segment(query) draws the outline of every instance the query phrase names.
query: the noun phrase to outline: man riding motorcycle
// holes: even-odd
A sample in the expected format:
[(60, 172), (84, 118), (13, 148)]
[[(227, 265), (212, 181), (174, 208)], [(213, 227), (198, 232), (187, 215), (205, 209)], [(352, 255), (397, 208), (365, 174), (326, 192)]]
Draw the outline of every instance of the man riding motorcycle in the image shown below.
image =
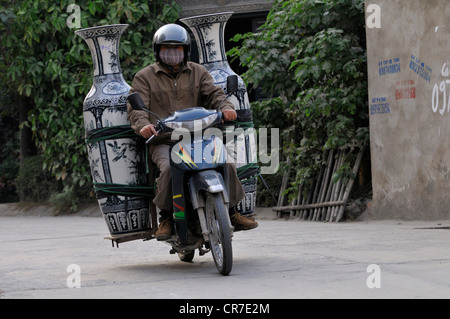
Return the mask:
[[(139, 71), (134, 77), (130, 93), (138, 92), (148, 109), (162, 118), (169, 116), (175, 111), (194, 106), (201, 106), (211, 109), (215, 109), (220, 106), (224, 121), (231, 121), (236, 120), (237, 116), (232, 103), (228, 101), (221, 103), (225, 97), (224, 91), (214, 84), (214, 80), (205, 67), (193, 62), (188, 61), (190, 53), (190, 36), (184, 28), (175, 24), (169, 24), (158, 29), (153, 38), (153, 47), (156, 63), (148, 66)], [(169, 159), (169, 150), (171, 143), (171, 133), (156, 133), (155, 126), (157, 118), (144, 111), (133, 110), (128, 104), (128, 117), (132, 127), (138, 134), (147, 139), (154, 135), (155, 136), (149, 144), (149, 154), (159, 170), (160, 174), (156, 181), (158, 188), (157, 194), (153, 201), (160, 210), (160, 224), (155, 236), (159, 240), (164, 240), (171, 237), (173, 229), (172, 202), (171, 170)], [(236, 230), (246, 230), (255, 228), (259, 224), (253, 219), (247, 218), (236, 212), (235, 206), (244, 198), (245, 194), (233, 164), (225, 164), (230, 166), (228, 179), (229, 183), (230, 220)]]

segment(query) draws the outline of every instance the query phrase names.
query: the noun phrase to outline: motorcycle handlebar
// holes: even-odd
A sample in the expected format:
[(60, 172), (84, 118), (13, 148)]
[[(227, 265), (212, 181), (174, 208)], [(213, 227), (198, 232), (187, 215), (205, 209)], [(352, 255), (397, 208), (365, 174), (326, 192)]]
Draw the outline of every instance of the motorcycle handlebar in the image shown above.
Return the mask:
[[(219, 127), (225, 125), (229, 125), (234, 123), (236, 121), (228, 121), (224, 120), (222, 111), (217, 111), (217, 113), (219, 116), (219, 123), (215, 125)], [(161, 132), (165, 131), (163, 127), (159, 123), (155, 125), (155, 127), (157, 134), (161, 133)], [(152, 135), (151, 137), (146, 140), (146, 144), (147, 144), (157, 135)]]
[[(156, 135), (155, 134), (153, 135), (148, 139), (147, 139), (145, 143), (148, 144)], [(161, 129), (158, 129), (156, 132), (158, 135), (161, 131)]]

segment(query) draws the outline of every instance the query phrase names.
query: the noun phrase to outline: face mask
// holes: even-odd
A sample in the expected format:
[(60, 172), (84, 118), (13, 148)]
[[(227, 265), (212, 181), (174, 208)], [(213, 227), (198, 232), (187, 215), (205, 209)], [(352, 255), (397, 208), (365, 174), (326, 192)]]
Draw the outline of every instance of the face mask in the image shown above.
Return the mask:
[(183, 61), (184, 57), (184, 50), (179, 50), (170, 48), (165, 50), (161, 50), (159, 55), (161, 59), (162, 62), (168, 65), (173, 66), (180, 64)]

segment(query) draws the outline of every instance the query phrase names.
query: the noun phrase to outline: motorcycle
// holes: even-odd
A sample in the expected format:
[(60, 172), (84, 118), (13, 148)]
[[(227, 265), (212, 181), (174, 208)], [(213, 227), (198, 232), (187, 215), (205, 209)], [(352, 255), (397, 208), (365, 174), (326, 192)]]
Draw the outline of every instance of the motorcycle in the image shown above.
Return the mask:
[[(163, 132), (182, 133), (183, 138), (173, 144), (170, 153), (170, 164), (172, 171), (172, 185), (174, 228), (174, 236), (164, 241), (172, 246), (171, 254), (177, 253), (181, 261), (188, 262), (192, 261), (198, 248), (200, 257), (211, 251), (217, 270), (223, 275), (227, 275), (231, 272), (233, 259), (232, 247), (233, 227), (230, 222), (227, 184), (225, 180), (227, 175), (226, 158), (226, 150), (221, 137), (216, 134), (204, 134), (209, 129), (222, 124), (222, 112), (215, 110), (208, 110), (202, 107), (194, 107), (176, 111), (170, 116), (163, 119), (146, 108), (139, 94), (135, 92), (128, 96), (128, 100), (134, 110), (143, 110), (159, 118), (155, 128), (158, 133)], [(238, 90), (237, 76), (232, 75), (227, 78), (227, 95), (221, 103)], [(154, 239), (154, 231), (151, 236), (147, 236), (144, 240)], [(155, 135), (146, 140), (148, 144)]]

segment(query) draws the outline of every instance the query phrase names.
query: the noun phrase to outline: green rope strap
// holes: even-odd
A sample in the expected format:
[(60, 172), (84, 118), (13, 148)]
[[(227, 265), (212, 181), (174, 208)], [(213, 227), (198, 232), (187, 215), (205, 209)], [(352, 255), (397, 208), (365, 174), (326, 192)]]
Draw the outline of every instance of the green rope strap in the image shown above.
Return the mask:
[(90, 144), (95, 143), (101, 141), (112, 139), (127, 138), (136, 138), (137, 136), (133, 130), (130, 125), (120, 125), (118, 126), (114, 126), (102, 128), (94, 131), (85, 139), (86, 143)]
[(99, 196), (112, 194), (124, 196), (148, 197), (155, 197), (155, 189), (154, 187), (134, 185), (119, 184), (109, 183), (94, 183), (94, 189)]
[(256, 163), (249, 163), (247, 164), (242, 166), (236, 169), (237, 171), (238, 178), (240, 179), (241, 183), (244, 183), (248, 181), (256, 178), (260, 176), (259, 167)]
[(254, 127), (254, 123), (252, 122), (247, 122), (231, 121), (233, 122), (229, 122), (233, 125), (240, 128), (252, 128)]
[(255, 127), (254, 126), (253, 122), (244, 122), (232, 121), (228, 121), (224, 124), (219, 126), (219, 129), (223, 131), (226, 131), (228, 127), (241, 128), (246, 129), (251, 128)]
[(262, 176), (261, 175), (259, 172), (254, 175), (250, 177), (240, 180), (241, 184), (244, 184), (248, 182), (258, 178)]
[(238, 168), (237, 167), (237, 172), (238, 176), (243, 176), (244, 174), (250, 170), (256, 170), (260, 167), (255, 163), (249, 163), (247, 164), (242, 166)]

